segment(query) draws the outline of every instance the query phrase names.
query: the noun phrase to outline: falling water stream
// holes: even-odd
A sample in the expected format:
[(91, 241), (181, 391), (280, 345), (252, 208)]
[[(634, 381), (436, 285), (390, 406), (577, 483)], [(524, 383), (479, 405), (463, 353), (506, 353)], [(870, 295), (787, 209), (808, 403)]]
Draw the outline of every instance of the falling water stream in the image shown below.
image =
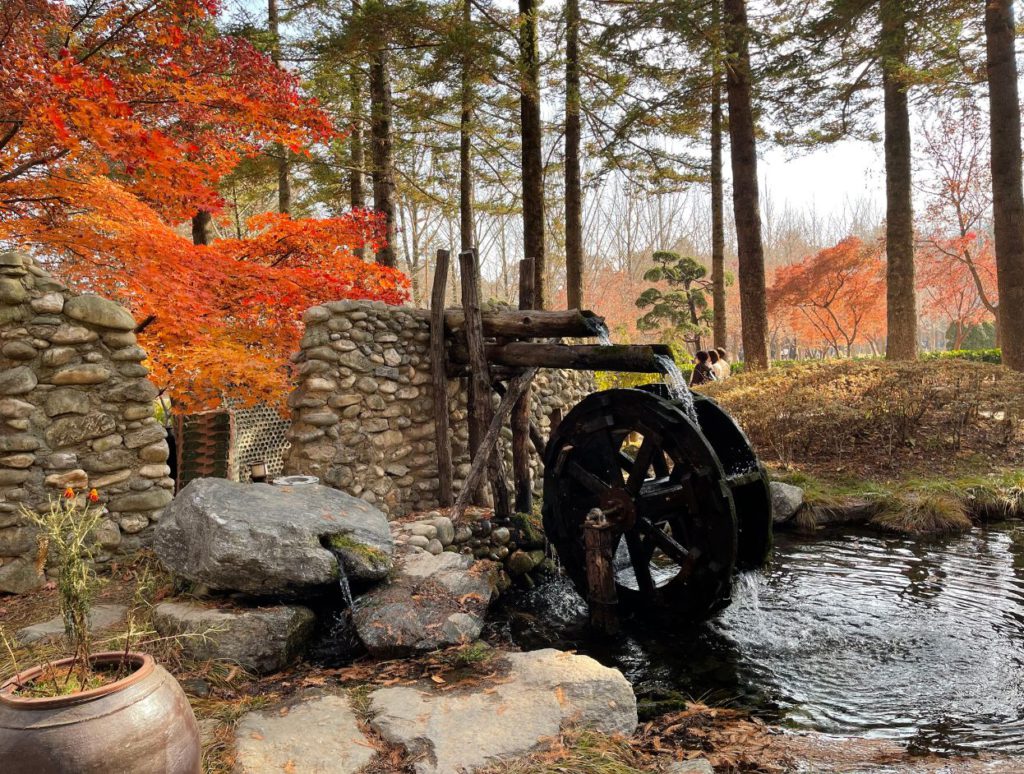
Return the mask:
[(706, 624), (628, 623), (625, 634), (613, 641), (596, 637), (586, 625), (586, 606), (565, 579), (505, 598), (490, 626), (495, 637), (507, 637), (522, 646), (575, 648), (623, 671), (633, 684), (642, 705), (653, 715), (662, 701), (682, 696), (747, 708), (773, 722), (835, 734), (897, 739), (917, 748), (940, 752), (991, 750), (1024, 753), (1024, 541), (1013, 541), (1009, 526), (995, 526), (937, 542), (844, 533), (810, 539), (778, 535), (772, 562), (765, 570), (737, 577), (732, 605)]
[[(666, 386), (672, 399), (680, 403), (682, 408), (690, 420), (699, 426), (698, 417), (695, 408), (693, 398), (686, 379), (673, 358), (667, 355), (655, 355), (655, 359), (661, 368)], [(594, 327), (594, 333), (601, 346), (613, 346), (609, 330), (603, 322), (595, 322)]]

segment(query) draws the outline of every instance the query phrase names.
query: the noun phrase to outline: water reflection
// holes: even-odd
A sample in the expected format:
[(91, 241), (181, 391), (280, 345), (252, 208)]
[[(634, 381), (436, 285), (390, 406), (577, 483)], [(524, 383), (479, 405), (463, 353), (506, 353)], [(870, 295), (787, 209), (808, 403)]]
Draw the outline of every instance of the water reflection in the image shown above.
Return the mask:
[(631, 621), (624, 635), (614, 640), (595, 639), (585, 626), (586, 607), (563, 580), (507, 600), (493, 626), (524, 647), (572, 647), (622, 669), (644, 701), (680, 694), (749, 707), (776, 720), (798, 727), (906, 740), (914, 747), (933, 750), (994, 749), (1024, 752), (1024, 549), (1012, 543), (1007, 529), (992, 528), (944, 541), (922, 542), (848, 533), (811, 541), (779, 536), (772, 564), (765, 571), (745, 576), (735, 585), (733, 605), (708, 624), (664, 626)]

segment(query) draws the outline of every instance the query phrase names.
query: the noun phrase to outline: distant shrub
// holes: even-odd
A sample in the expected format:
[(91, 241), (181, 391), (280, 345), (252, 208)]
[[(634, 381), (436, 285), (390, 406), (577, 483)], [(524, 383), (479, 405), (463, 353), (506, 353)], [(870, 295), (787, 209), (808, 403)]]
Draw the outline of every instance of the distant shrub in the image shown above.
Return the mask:
[(997, 364), (1001, 364), (1001, 349), (997, 348), (991, 349), (963, 350), (954, 350), (924, 353), (921, 358), (924, 360), (943, 360), (956, 359)]

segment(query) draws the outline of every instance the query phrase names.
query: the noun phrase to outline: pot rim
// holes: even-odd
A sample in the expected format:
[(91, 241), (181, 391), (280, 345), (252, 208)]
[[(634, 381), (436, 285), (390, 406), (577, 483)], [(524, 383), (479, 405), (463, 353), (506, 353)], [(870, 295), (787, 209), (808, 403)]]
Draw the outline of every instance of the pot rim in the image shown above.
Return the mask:
[(89, 659), (92, 664), (113, 662), (126, 657), (135, 667), (134, 671), (120, 680), (92, 689), (62, 696), (29, 698), (18, 696), (13, 693), (17, 686), (31, 681), (47, 668), (70, 664), (75, 660), (69, 657), (44, 665), (37, 665), (14, 676), (0, 685), (0, 703), (13, 709), (28, 710), (64, 708), (103, 697), (122, 690), (141, 681), (152, 673), (156, 665), (153, 657), (146, 653), (118, 651), (106, 651), (93, 654)]

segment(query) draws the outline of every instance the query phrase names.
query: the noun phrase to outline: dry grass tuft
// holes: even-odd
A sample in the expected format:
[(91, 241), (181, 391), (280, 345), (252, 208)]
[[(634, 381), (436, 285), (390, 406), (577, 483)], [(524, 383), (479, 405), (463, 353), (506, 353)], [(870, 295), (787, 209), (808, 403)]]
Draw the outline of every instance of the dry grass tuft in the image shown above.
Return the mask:
[(881, 511), (870, 521), (874, 525), (893, 532), (918, 535), (939, 535), (965, 531), (971, 528), (973, 524), (964, 507), (963, 502), (955, 497), (943, 494), (927, 493), (923, 494), (909, 493), (891, 495), (880, 501)]

